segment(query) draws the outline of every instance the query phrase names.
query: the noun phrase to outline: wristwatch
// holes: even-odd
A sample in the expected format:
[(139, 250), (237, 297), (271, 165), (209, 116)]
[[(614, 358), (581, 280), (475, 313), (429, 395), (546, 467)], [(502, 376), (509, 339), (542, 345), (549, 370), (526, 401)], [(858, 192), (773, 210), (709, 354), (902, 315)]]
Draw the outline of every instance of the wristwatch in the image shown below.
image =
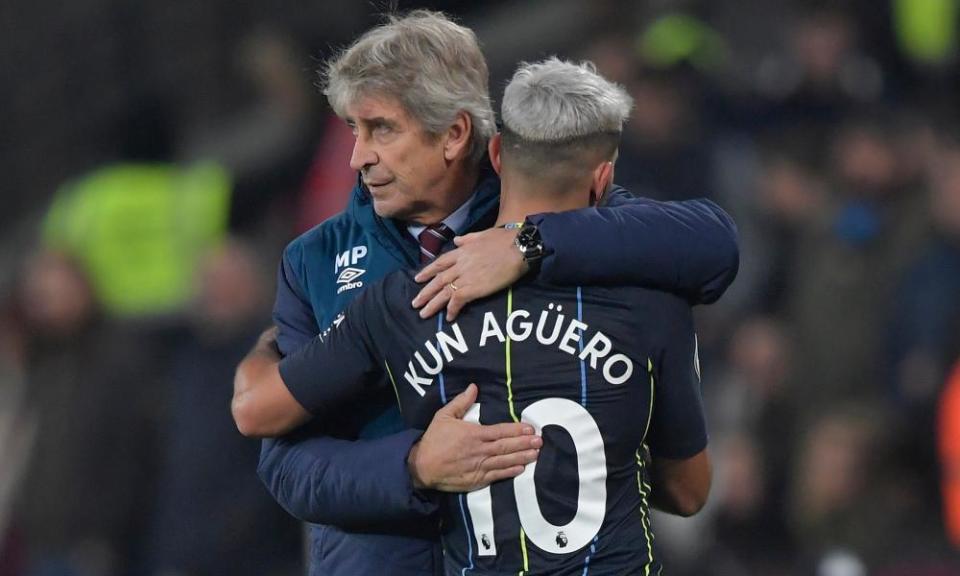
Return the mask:
[(539, 229), (533, 223), (526, 222), (519, 230), (514, 242), (531, 271), (538, 271), (545, 252)]

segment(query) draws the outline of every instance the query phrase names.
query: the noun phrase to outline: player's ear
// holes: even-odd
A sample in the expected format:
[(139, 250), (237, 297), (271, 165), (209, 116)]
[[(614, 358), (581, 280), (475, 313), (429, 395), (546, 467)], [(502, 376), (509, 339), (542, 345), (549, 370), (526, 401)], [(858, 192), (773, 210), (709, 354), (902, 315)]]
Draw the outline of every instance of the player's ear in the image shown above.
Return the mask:
[(500, 176), (502, 168), (501, 159), (502, 142), (500, 133), (496, 133), (491, 139), (488, 145), (488, 152), (491, 163), (496, 173)]
[(471, 116), (466, 112), (461, 110), (456, 116), (454, 121), (447, 130), (444, 136), (444, 148), (443, 146), (444, 158), (448, 161), (453, 161), (460, 157), (465, 156), (469, 148), (473, 129)]
[(614, 165), (613, 161), (605, 161), (600, 164), (594, 169), (592, 174), (590, 195), (591, 197), (591, 205), (599, 204), (604, 195), (609, 188), (613, 181)]

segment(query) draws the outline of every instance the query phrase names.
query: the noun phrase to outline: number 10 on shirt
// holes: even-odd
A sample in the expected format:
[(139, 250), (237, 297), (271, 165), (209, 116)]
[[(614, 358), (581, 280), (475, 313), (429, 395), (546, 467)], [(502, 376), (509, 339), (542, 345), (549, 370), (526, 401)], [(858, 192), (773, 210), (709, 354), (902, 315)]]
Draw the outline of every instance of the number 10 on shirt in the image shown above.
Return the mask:
[[(563, 398), (548, 398), (533, 403), (521, 412), (520, 421), (531, 424), (539, 435), (545, 426), (554, 425), (563, 428), (571, 437), (576, 450), (579, 483), (576, 514), (567, 524), (559, 526), (551, 523), (544, 517), (537, 498), (535, 480), (536, 462), (529, 464), (521, 475), (513, 480), (518, 517), (524, 532), (531, 542), (544, 551), (557, 554), (571, 553), (585, 547), (599, 532), (606, 512), (606, 481), (607, 471), (603, 438), (593, 417), (578, 403)], [(496, 556), (497, 550), (494, 535), (494, 517), (490, 487), (466, 494), (479, 556)], [(465, 421), (480, 423), (481, 404), (474, 404), (465, 416)]]

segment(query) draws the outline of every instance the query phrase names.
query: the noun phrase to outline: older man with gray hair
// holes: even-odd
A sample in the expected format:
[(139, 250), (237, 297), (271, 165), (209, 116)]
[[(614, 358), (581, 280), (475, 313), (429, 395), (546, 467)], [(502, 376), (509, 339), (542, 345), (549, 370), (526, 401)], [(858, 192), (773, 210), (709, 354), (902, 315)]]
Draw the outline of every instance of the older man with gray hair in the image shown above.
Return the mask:
[[(356, 137), (351, 163), (360, 177), (348, 210), (294, 240), (286, 249), (280, 269), (274, 319), (279, 332), (266, 334), (237, 370), (233, 409), (240, 430), (251, 436), (274, 436), (308, 417), (309, 396), (297, 397), (285, 386), (276, 389), (276, 361), (314, 341), (323, 328), (342, 325), (345, 306), (392, 271), (427, 264), (443, 251), (443, 240), (459, 233), (458, 249), (444, 254), (423, 272), (436, 276), (421, 294), (392, 295), (392, 307), (405, 308), (415, 296), (424, 316), (446, 305), (451, 320), (466, 303), (498, 291), (523, 277), (552, 285), (631, 284), (668, 289), (696, 303), (716, 300), (735, 275), (738, 255), (734, 227), (722, 210), (706, 200), (668, 205), (632, 198), (621, 189), (612, 189), (605, 207), (559, 213), (530, 214), (523, 225), (485, 230), (496, 221), (500, 184), (482, 151), (492, 132), (485, 65), (473, 32), (434, 12), (416, 11), (370, 30), (326, 66), (325, 91), (332, 105), (353, 129)], [(431, 407), (428, 420), (410, 429), (398, 416), (391, 374), (378, 366), (352, 381), (365, 392), (362, 400), (344, 405), (291, 435), (264, 442), (259, 471), (269, 490), (288, 511), (311, 524), (311, 574), (377, 575), (436, 574), (444, 567), (438, 546), (438, 503), (446, 499), (442, 493), (463, 493), (521, 475), (544, 442), (529, 423), (508, 420), (484, 426), (460, 418), (477, 397), (473, 386), (455, 397), (439, 386), (441, 408)], [(353, 366), (346, 351), (313, 375), (322, 396), (325, 376)], [(390, 364), (398, 381), (421, 385), (425, 372), (411, 364)]]
[[(679, 296), (643, 288), (560, 287), (534, 279), (522, 280), (465, 310), (453, 324), (421, 318), (406, 302), (419, 288), (410, 271), (401, 270), (387, 276), (350, 304), (335, 327), (274, 366), (264, 377), (260, 399), (250, 409), (284, 416), (270, 424), (284, 433), (312, 416), (322, 421), (350, 407), (371, 390), (363, 381), (394, 393), (407, 426), (425, 429), (438, 411), (483, 425), (528, 425), (543, 436), (538, 458), (511, 481), (458, 494), (441, 497), (445, 573), (579, 574), (588, 568), (594, 576), (652, 572), (660, 568), (653, 552), (649, 505), (680, 515), (692, 515), (705, 504), (711, 476), (690, 305)], [(622, 88), (603, 79), (590, 66), (553, 60), (522, 65), (507, 88), (503, 103), (504, 131), (489, 142), (490, 159), (503, 180), (497, 227), (518, 227), (529, 215), (585, 208), (597, 204), (610, 189), (621, 130), (632, 103)], [(512, 465), (522, 464), (522, 454), (494, 456)], [(424, 436), (421, 451), (439, 440)], [(421, 457), (415, 448), (411, 455), (415, 466)], [(388, 377), (371, 379), (370, 374), (382, 372)]]

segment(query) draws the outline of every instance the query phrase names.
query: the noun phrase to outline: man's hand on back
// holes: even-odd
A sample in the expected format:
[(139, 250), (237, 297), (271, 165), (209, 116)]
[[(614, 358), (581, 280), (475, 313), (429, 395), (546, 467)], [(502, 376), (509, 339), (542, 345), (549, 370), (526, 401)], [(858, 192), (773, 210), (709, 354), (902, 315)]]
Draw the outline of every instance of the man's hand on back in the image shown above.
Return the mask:
[(512, 284), (524, 275), (529, 268), (514, 243), (518, 231), (514, 229), (493, 228), (488, 230), (456, 237), (454, 241), (458, 248), (442, 255), (420, 272), (415, 279), (419, 282), (429, 281), (412, 303), (415, 308), (422, 308), (420, 316), (425, 319), (447, 307), (447, 321), (453, 321), (466, 304), (494, 293)]
[(476, 400), (478, 387), (472, 384), (437, 412), (420, 441), (412, 447), (408, 457), (408, 466), (415, 487), (433, 489), (448, 492), (467, 492), (481, 488), (499, 480), (515, 477), (522, 473), (526, 465), (536, 460), (543, 439), (535, 434), (533, 427), (524, 423), (506, 423), (491, 425), (482, 425), (464, 421), (463, 417)]

